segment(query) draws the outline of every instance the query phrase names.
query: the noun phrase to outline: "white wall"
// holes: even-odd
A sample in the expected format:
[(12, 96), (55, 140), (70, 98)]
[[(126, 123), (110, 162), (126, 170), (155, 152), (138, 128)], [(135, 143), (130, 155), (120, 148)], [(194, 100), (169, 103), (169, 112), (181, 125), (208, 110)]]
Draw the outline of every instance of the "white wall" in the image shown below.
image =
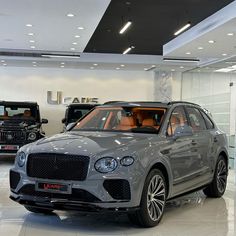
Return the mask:
[(124, 71), (102, 70), (89, 70), (67, 69), (37, 68), (7, 67), (0, 67), (0, 100), (29, 101), (37, 101), (40, 106), (41, 113), (41, 117), (49, 119), (49, 124), (43, 126), (47, 135), (49, 135), (60, 132), (62, 129), (61, 119), (64, 117), (65, 105), (51, 105), (47, 104), (47, 91), (53, 91), (55, 95), (56, 91), (63, 91), (63, 96), (82, 97), (98, 97), (100, 103), (111, 100), (137, 101), (138, 100), (153, 100), (153, 72), (137, 71)]

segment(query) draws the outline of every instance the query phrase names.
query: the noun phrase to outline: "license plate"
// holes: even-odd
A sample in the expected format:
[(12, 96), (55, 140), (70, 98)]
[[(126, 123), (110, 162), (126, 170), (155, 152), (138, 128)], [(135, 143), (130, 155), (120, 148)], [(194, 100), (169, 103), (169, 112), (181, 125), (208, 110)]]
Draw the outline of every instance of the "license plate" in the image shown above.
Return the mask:
[(36, 191), (48, 192), (61, 193), (67, 194), (71, 194), (71, 185), (69, 184), (65, 184), (44, 182), (37, 182), (36, 185)]
[(2, 150), (18, 150), (19, 148), (19, 146), (13, 145), (1, 145), (0, 148)]

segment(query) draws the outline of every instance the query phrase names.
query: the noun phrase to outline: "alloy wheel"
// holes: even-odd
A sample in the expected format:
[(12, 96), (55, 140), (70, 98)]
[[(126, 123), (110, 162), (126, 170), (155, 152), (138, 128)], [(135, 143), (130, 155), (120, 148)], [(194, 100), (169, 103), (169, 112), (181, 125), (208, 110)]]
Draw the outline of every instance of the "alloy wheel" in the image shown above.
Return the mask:
[(154, 221), (158, 221), (162, 215), (164, 210), (165, 202), (166, 191), (164, 181), (162, 177), (158, 175), (155, 175), (151, 180), (149, 183), (147, 197), (147, 207), (150, 218)]
[(218, 163), (217, 170), (217, 187), (220, 193), (224, 192), (226, 186), (227, 176), (227, 170), (225, 161), (221, 159)]

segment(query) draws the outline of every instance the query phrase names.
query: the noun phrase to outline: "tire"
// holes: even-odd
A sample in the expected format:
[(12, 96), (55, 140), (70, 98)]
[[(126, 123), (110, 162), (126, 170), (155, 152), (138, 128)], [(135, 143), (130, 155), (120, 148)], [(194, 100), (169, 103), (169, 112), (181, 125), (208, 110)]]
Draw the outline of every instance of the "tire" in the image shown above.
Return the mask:
[(213, 180), (203, 191), (206, 196), (214, 198), (218, 198), (222, 196), (224, 193), (226, 188), (227, 180), (227, 174), (228, 170), (227, 169), (227, 165), (226, 161), (224, 157), (220, 155), (217, 161), (214, 175)]
[(35, 213), (48, 214), (50, 214), (54, 211), (49, 209), (35, 208), (37, 207), (23, 206), (29, 211)]
[(157, 225), (160, 221), (163, 215), (164, 210), (166, 202), (166, 197), (167, 193), (166, 182), (165, 178), (161, 171), (157, 169), (152, 169), (146, 178), (142, 194), (140, 205), (140, 209), (137, 211), (133, 213), (129, 213), (128, 216), (131, 222), (137, 225), (144, 227), (153, 227)]

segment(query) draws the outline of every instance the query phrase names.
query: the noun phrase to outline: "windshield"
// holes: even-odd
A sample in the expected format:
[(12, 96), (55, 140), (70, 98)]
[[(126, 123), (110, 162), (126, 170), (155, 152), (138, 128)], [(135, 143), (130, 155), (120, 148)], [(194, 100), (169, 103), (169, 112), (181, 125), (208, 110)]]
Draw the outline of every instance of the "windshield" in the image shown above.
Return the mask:
[(83, 108), (79, 107), (81, 108), (72, 107), (68, 109), (68, 114), (67, 123), (70, 123), (75, 122), (81, 118), (83, 116), (89, 112), (93, 107), (89, 106), (90, 107), (81, 107)]
[(39, 116), (37, 106), (31, 106), (9, 105), (0, 105), (0, 119), (3, 120), (38, 120), (39, 118)]
[(139, 107), (98, 107), (90, 113), (75, 126), (72, 130), (95, 131), (108, 131), (129, 132), (152, 133), (157, 133), (159, 129), (164, 115), (166, 111), (166, 108), (161, 108), (153, 107), (155, 108)]

